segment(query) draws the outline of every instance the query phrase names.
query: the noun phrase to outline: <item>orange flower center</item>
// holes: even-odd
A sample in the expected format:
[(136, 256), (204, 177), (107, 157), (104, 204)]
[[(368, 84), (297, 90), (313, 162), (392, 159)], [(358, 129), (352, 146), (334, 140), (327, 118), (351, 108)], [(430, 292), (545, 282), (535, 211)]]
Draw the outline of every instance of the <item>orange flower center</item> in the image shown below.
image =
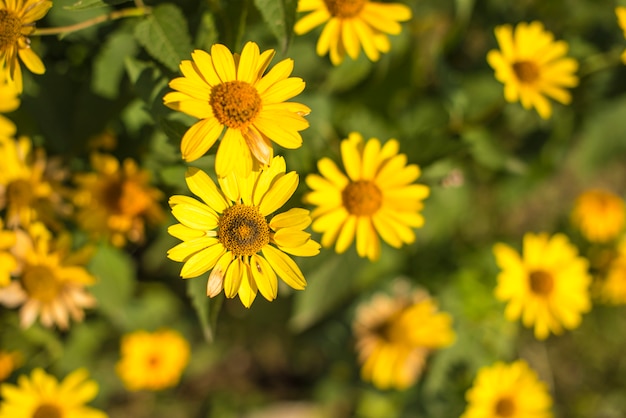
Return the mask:
[(63, 418), (63, 414), (59, 407), (55, 405), (47, 403), (42, 403), (44, 404), (39, 405), (33, 414), (31, 418)]
[(269, 243), (270, 237), (270, 228), (265, 218), (256, 207), (247, 205), (237, 204), (225, 210), (218, 222), (218, 238), (225, 248), (233, 253), (236, 257), (243, 256), (250, 256), (258, 252)]
[(56, 299), (61, 291), (62, 285), (49, 267), (37, 265), (27, 265), (22, 276), (22, 282), (25, 289), (31, 299), (34, 299), (44, 303), (48, 303)]
[(230, 81), (214, 86), (211, 91), (209, 103), (215, 116), (221, 124), (234, 129), (240, 129), (244, 127), (254, 119), (260, 111), (262, 106), (262, 100), (256, 88), (246, 82), (240, 81)]
[(342, 18), (351, 18), (357, 16), (361, 11), (364, 6), (368, 0), (323, 0), (330, 14), (335, 17)]
[(360, 180), (347, 185), (342, 192), (342, 196), (343, 206), (347, 209), (349, 213), (358, 216), (370, 216), (377, 212), (382, 204), (382, 194), (380, 190), (373, 182), (366, 180)]
[(550, 294), (554, 286), (554, 281), (553, 276), (549, 273), (543, 270), (537, 270), (531, 272), (529, 276), (530, 282), (530, 287), (533, 293), (544, 296)]
[(538, 65), (532, 61), (516, 61), (512, 66), (515, 73), (519, 81), (523, 83), (528, 84), (535, 82), (539, 77), (540, 73)]
[(18, 15), (13, 12), (6, 9), (0, 9), (0, 51), (4, 52), (9, 48), (15, 46), (21, 36), (22, 22)]
[(495, 415), (498, 417), (506, 418), (514, 415), (516, 410), (515, 404), (512, 399), (508, 397), (504, 397), (499, 399), (495, 407)]
[(102, 197), (104, 205), (113, 213), (120, 213), (129, 216), (137, 216), (147, 210), (151, 203), (151, 198), (147, 194), (143, 187), (135, 181), (131, 180), (113, 179), (104, 185), (103, 193)]

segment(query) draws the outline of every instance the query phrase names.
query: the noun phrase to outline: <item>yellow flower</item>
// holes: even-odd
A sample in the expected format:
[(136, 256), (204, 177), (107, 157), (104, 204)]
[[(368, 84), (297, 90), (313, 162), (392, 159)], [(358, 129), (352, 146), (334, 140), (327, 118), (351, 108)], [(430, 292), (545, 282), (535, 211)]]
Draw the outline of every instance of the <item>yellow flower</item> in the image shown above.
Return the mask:
[(480, 369), (471, 389), (467, 391), (466, 398), (468, 405), (461, 418), (552, 418), (552, 399), (545, 383), (540, 380), (535, 372), (522, 359), (510, 364), (498, 362), (491, 366)]
[(614, 239), (623, 231), (626, 218), (626, 206), (623, 199), (613, 193), (602, 190), (588, 190), (577, 197), (571, 216), (571, 221), (581, 232), (585, 238), (591, 242), (601, 243), (610, 241)]
[(16, 233), (11, 230), (5, 230), (3, 221), (0, 218), (0, 288), (9, 285), (11, 273), (17, 268), (17, 261), (12, 253), (10, 252), (16, 242)]
[(451, 327), (452, 318), (448, 314), (439, 312), (435, 303), (425, 292), (412, 292), (405, 283), (400, 283), (395, 290), (395, 294), (391, 296), (381, 293), (376, 294), (369, 302), (358, 307), (353, 324), (353, 331), (356, 336), (359, 359), (362, 364), (361, 375), (364, 380), (371, 382), (380, 389), (406, 389), (417, 381), (421, 374), (428, 356), (432, 351), (446, 347), (453, 343), (455, 335)]
[(128, 390), (135, 391), (144, 389), (151, 390), (160, 390), (177, 385), (183, 372), (189, 361), (190, 349), (188, 342), (175, 330), (163, 329), (152, 333), (141, 330), (124, 335), (121, 342), (121, 358), (116, 365), (116, 372)]
[(622, 238), (617, 248), (617, 252), (610, 251), (611, 255), (606, 270), (602, 271), (601, 280), (598, 281), (597, 286), (599, 297), (603, 302), (615, 305), (626, 304), (626, 238)]
[(35, 22), (43, 18), (52, 6), (52, 1), (46, 0), (0, 0), (0, 68), (7, 72), (8, 77), (15, 82), (18, 91), (22, 92), (22, 77), (21, 70), (18, 60), (18, 55), (30, 71), (36, 74), (41, 74), (45, 73), (45, 67), (38, 55), (31, 49), (28, 36), (35, 31)]
[(337, 253), (344, 253), (356, 237), (356, 247), (358, 255), (376, 261), (380, 255), (380, 245), (378, 234), (387, 243), (396, 248), (414, 242), (415, 235), (412, 229), (420, 227), (425, 223), (423, 217), (419, 212), (423, 207), (422, 200), (429, 196), (429, 187), (419, 184), (412, 184), (420, 175), (419, 166), (412, 164), (407, 165), (406, 155), (398, 154), (399, 142), (391, 138), (383, 147), (378, 139), (372, 138), (363, 145), (363, 137), (357, 133), (351, 133), (347, 139), (341, 142), (341, 154), (347, 177), (338, 169), (335, 163), (328, 158), (321, 159), (318, 163), (318, 168), (321, 175), (312, 174), (307, 176), (306, 183), (313, 190), (304, 197), (304, 202), (317, 206), (312, 215), (315, 220), (312, 226), (314, 231), (323, 233), (321, 242), (323, 247), (330, 247), (336, 241), (335, 249)]
[(502, 301), (508, 301), (504, 315), (510, 322), (521, 318), (525, 327), (534, 326), (534, 336), (539, 339), (546, 339), (550, 333), (561, 334), (564, 328), (573, 329), (580, 325), (582, 313), (588, 312), (591, 307), (589, 293), (591, 278), (588, 272), (588, 260), (578, 256), (578, 251), (563, 234), (556, 234), (550, 238), (547, 234), (537, 234), (527, 233), (524, 237), (522, 257), (510, 246), (500, 243), (496, 244), (493, 249), (498, 267), (502, 269), (498, 276), (495, 292), (496, 298)]
[(59, 382), (54, 376), (48, 374), (43, 370), (38, 368), (33, 370), (30, 376), (20, 375), (17, 385), (5, 384), (0, 385), (0, 393), (3, 399), (0, 405), (0, 418), (68, 418), (72, 417), (89, 418), (107, 418), (108, 415), (84, 404), (95, 398), (99, 391), (98, 384), (94, 381), (88, 379), (88, 370), (79, 368), (67, 376), (63, 381)]
[(380, 53), (387, 53), (390, 49), (388, 34), (393, 35), (399, 34), (403, 28), (398, 22), (409, 21), (412, 16), (411, 8), (399, 3), (385, 3), (366, 0), (299, 0), (297, 12), (311, 12), (300, 19), (294, 26), (294, 32), (299, 35), (305, 34), (320, 25), (326, 23), (318, 41), (316, 50), (318, 55), (323, 56), (330, 52), (330, 58), (333, 65), (339, 65), (343, 60), (346, 54), (353, 59), (358, 58), (362, 46), (367, 57), (372, 61), (377, 61), (380, 57)]
[(504, 97), (509, 102), (520, 101), (525, 110), (534, 107), (542, 118), (547, 119), (551, 116), (552, 108), (546, 96), (551, 98), (563, 104), (569, 104), (571, 100), (571, 95), (565, 88), (578, 86), (578, 78), (575, 74), (579, 66), (575, 59), (565, 57), (568, 47), (567, 43), (563, 41), (555, 41), (553, 34), (545, 30), (542, 23), (536, 21), (531, 23), (519, 23), (514, 30), (510, 24), (497, 26), (494, 32), (501, 50), (490, 50), (487, 56), (488, 63), (495, 71), (495, 78), (504, 84)]
[(218, 179), (221, 192), (206, 173), (196, 168), (187, 169), (186, 179), (189, 189), (204, 202), (185, 196), (172, 196), (169, 202), (174, 216), (180, 223), (169, 227), (169, 234), (184, 241), (168, 251), (168, 257), (174, 261), (185, 262), (180, 273), (183, 278), (197, 277), (211, 270), (207, 285), (207, 296), (214, 297), (223, 290), (227, 298), (232, 298), (238, 294), (243, 306), (250, 307), (259, 290), (269, 302), (277, 297), (277, 275), (293, 289), (302, 290), (306, 285), (305, 278), (297, 265), (287, 254), (298, 256), (313, 256), (319, 253), (319, 244), (310, 239), (310, 234), (303, 230), (312, 222), (308, 211), (297, 207), (276, 215), (268, 222), (265, 218), (284, 205), (296, 190), (299, 176), (294, 171), (287, 173), (284, 159), (277, 155), (266, 168), (256, 171), (244, 178), (231, 173), (228, 177)]
[(12, 351), (0, 350), (0, 382), (6, 380), (23, 362), (23, 357), (21, 353), (17, 351)]
[[(624, 34), (625, 39), (626, 37), (626, 7), (619, 6), (615, 8), (615, 12), (617, 16), (618, 20), (618, 23)], [(621, 55), (621, 59), (624, 64), (626, 64), (626, 49)]]
[(112, 244), (121, 247), (125, 245), (127, 240), (136, 243), (141, 243), (145, 237), (145, 219), (153, 224), (157, 224), (165, 219), (165, 214), (158, 202), (163, 199), (163, 194), (157, 189), (150, 186), (150, 175), (147, 171), (140, 169), (132, 159), (125, 159), (122, 164), (114, 157), (110, 155), (94, 153), (90, 161), (95, 172), (77, 174), (74, 179), (79, 188), (74, 197), (74, 202), (78, 209), (76, 216), (77, 221), (82, 228), (97, 238), (104, 237), (110, 240)]
[[(0, 113), (7, 113), (16, 110), (20, 105), (19, 92), (15, 83), (8, 80), (5, 72), (0, 70)], [(0, 114), (0, 137), (10, 137), (14, 135), (16, 131), (15, 125), (8, 119)]]
[(285, 59), (273, 67), (267, 74), (263, 75), (275, 53), (272, 49), (260, 53), (257, 43), (249, 42), (244, 46), (241, 56), (234, 54), (224, 45), (217, 44), (212, 46), (210, 55), (203, 50), (195, 50), (192, 54), (193, 61), (185, 60), (181, 62), (180, 69), (184, 76), (171, 80), (170, 85), (175, 91), (164, 95), (164, 104), (171, 108), (201, 119), (190, 128), (182, 138), (181, 149), (183, 159), (189, 162), (198, 159), (210, 149), (225, 129), (216, 157), (216, 172), (219, 177), (224, 177), (234, 170), (240, 175), (247, 175), (257, 163), (268, 165), (274, 154), (270, 140), (287, 149), (294, 149), (301, 146), (302, 140), (299, 132), (307, 128), (309, 123), (302, 117), (310, 113), (309, 107), (293, 102), (285, 102), (303, 91), (305, 84), (301, 78), (289, 77), (293, 69), (293, 60)]
[(83, 309), (95, 306), (94, 297), (86, 291), (84, 287), (94, 284), (95, 278), (88, 273), (84, 266), (87, 261), (86, 254), (69, 252), (70, 240), (60, 238), (53, 242), (50, 232), (40, 223), (35, 223), (30, 226), (28, 234), (20, 230), (17, 231), (17, 243), (14, 249), (18, 263), (17, 280), (12, 281), (10, 285), (0, 289), (0, 303), (10, 308), (21, 306), (20, 313), (21, 326), (28, 329), (39, 316), (42, 324), (48, 328), (56, 324), (61, 329), (68, 329), (70, 317), (75, 321), (82, 321), (84, 314)]
[(22, 137), (18, 139), (6, 138), (0, 139), (0, 159), (4, 165), (0, 171), (0, 209), (6, 208), (7, 226), (11, 228), (18, 226), (27, 226), (35, 220), (41, 220), (50, 225), (55, 223), (54, 216), (62, 200), (55, 183), (51, 180), (52, 174), (47, 171), (47, 160), (43, 148), (33, 148), (32, 143), (28, 137)]

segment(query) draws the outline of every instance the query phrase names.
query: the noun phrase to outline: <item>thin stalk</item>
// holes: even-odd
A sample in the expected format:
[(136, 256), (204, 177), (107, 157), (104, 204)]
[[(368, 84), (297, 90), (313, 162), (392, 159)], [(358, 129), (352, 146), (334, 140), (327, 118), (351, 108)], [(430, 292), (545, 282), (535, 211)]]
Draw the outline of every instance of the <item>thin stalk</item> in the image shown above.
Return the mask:
[(144, 6), (144, 7), (129, 8), (120, 10), (113, 11), (107, 14), (101, 15), (91, 19), (75, 24), (61, 27), (43, 28), (36, 28), (35, 31), (29, 36), (41, 36), (65, 34), (88, 28), (104, 22), (116, 20), (129, 17), (136, 17), (150, 14), (152, 9)]

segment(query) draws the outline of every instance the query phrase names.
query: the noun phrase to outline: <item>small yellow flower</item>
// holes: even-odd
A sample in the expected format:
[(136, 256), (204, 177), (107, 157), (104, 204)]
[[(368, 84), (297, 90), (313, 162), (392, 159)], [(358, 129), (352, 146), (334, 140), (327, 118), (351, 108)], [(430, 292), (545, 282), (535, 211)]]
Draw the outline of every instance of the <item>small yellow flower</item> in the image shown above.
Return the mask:
[(17, 351), (12, 351), (0, 350), (0, 382), (6, 380), (23, 362), (23, 357), (21, 353)]
[(617, 248), (617, 251), (610, 251), (611, 255), (605, 271), (603, 268), (600, 279), (597, 283), (597, 288), (600, 300), (606, 303), (614, 305), (626, 304), (626, 238), (622, 238)]
[(294, 64), (292, 59), (282, 60), (264, 75), (275, 53), (272, 49), (260, 53), (257, 43), (247, 42), (241, 54), (233, 54), (225, 45), (217, 44), (212, 46), (210, 55), (203, 50), (195, 50), (192, 54), (192, 61), (185, 60), (179, 65), (183, 76), (170, 81), (170, 87), (178, 91), (167, 93), (164, 97), (164, 103), (169, 107), (200, 119), (183, 136), (181, 146), (183, 159), (190, 162), (202, 157), (224, 133), (217, 151), (215, 167), (218, 177), (224, 177), (234, 170), (244, 177), (257, 165), (268, 165), (273, 155), (272, 141), (287, 149), (295, 149), (301, 147), (302, 139), (299, 132), (310, 126), (304, 117), (310, 113), (310, 109), (302, 104), (287, 101), (303, 91), (305, 84), (301, 78), (290, 77)]
[[(625, 39), (626, 37), (626, 7), (619, 6), (615, 8), (615, 12), (617, 16), (618, 22), (619, 25), (623, 32)], [(621, 59), (624, 64), (626, 64), (626, 49), (621, 55)]]
[(74, 179), (79, 188), (74, 197), (74, 202), (78, 209), (76, 216), (77, 221), (82, 228), (97, 238), (103, 237), (109, 239), (113, 245), (120, 247), (124, 246), (127, 240), (134, 243), (141, 243), (145, 237), (145, 220), (155, 225), (165, 220), (165, 213), (159, 203), (163, 198), (161, 191), (150, 186), (150, 175), (147, 171), (140, 169), (132, 159), (125, 159), (122, 164), (112, 155), (93, 153), (91, 160), (94, 172), (76, 174)]
[(553, 34), (545, 30), (542, 23), (536, 21), (531, 23), (520, 22), (514, 29), (511, 25), (502, 25), (495, 28), (495, 35), (501, 50), (490, 50), (487, 56), (488, 63), (495, 71), (495, 78), (504, 84), (504, 94), (506, 101), (513, 103), (519, 101), (525, 109), (535, 108), (543, 119), (547, 119), (551, 116), (552, 110), (551, 105), (546, 96), (551, 98), (563, 104), (570, 104), (572, 95), (564, 88), (570, 88), (578, 85), (578, 78), (575, 74), (578, 68), (576, 59), (565, 57), (569, 45), (563, 41), (555, 41)]
[(16, 231), (17, 241), (14, 251), (18, 264), (16, 275), (19, 280), (14, 280), (7, 286), (0, 289), (0, 303), (10, 308), (21, 306), (20, 313), (21, 327), (28, 328), (40, 317), (41, 323), (48, 328), (56, 324), (61, 329), (68, 329), (70, 316), (74, 321), (81, 321), (84, 317), (83, 309), (95, 306), (95, 299), (84, 288), (95, 283), (95, 278), (88, 273), (84, 266), (88, 260), (86, 256), (77, 252), (70, 254), (70, 240), (61, 238), (55, 241), (42, 223), (33, 223), (29, 228), (27, 233), (21, 230)]
[(71, 373), (61, 382), (38, 367), (29, 376), (21, 375), (18, 379), (17, 385), (3, 383), (0, 387), (0, 394), (3, 400), (0, 404), (0, 418), (68, 418), (72, 417), (89, 418), (107, 418), (108, 415), (84, 404), (95, 398), (99, 390), (98, 384), (94, 381), (88, 379), (88, 373), (86, 369), (79, 369)]
[(467, 391), (466, 396), (468, 404), (464, 413), (460, 418), (552, 418), (552, 399), (545, 383), (540, 380), (535, 371), (531, 369), (525, 361), (519, 360), (510, 364), (498, 362), (491, 366), (480, 369), (471, 389)]
[(36, 74), (41, 74), (45, 73), (45, 67), (38, 55), (31, 49), (29, 35), (35, 31), (35, 22), (43, 18), (52, 6), (52, 1), (46, 0), (0, 0), (0, 69), (5, 71), (10, 79), (14, 81), (18, 91), (22, 92), (22, 77), (21, 70), (18, 60), (18, 56), (30, 71)]
[(571, 216), (571, 221), (581, 232), (585, 238), (591, 242), (602, 243), (610, 241), (614, 239), (623, 231), (626, 218), (626, 206), (623, 199), (619, 196), (607, 191), (594, 189), (586, 191), (577, 197)]
[(3, 221), (0, 218), (0, 288), (9, 285), (11, 278), (11, 274), (17, 267), (17, 261), (11, 251), (16, 242), (16, 233), (11, 230), (5, 230)]
[(521, 318), (525, 327), (534, 326), (534, 336), (539, 339), (546, 339), (550, 333), (561, 334), (564, 328), (573, 329), (580, 325), (582, 314), (589, 311), (591, 307), (589, 292), (591, 278), (588, 272), (588, 261), (578, 255), (578, 251), (563, 234), (552, 235), (527, 233), (524, 237), (522, 256), (510, 246), (502, 243), (496, 244), (493, 249), (497, 264), (502, 269), (497, 278), (498, 283), (495, 290), (496, 299), (508, 302), (504, 315), (510, 322)]
[(427, 293), (419, 291), (414, 292), (404, 283), (399, 283), (394, 296), (381, 293), (376, 294), (369, 302), (358, 307), (353, 324), (353, 331), (356, 336), (359, 359), (362, 364), (361, 375), (364, 380), (371, 382), (380, 389), (405, 389), (412, 385), (419, 379), (429, 354), (435, 350), (443, 348), (453, 343), (455, 335), (451, 327), (452, 318), (446, 313), (438, 312), (436, 304)]
[(121, 358), (116, 365), (116, 372), (128, 390), (134, 391), (146, 389), (156, 391), (177, 385), (184, 370), (188, 363), (190, 354), (190, 346), (184, 337), (174, 330), (163, 329), (152, 333), (141, 330), (124, 335), (121, 342)]
[(319, 246), (304, 229), (312, 222), (308, 211), (297, 207), (276, 215), (268, 222), (266, 218), (285, 204), (296, 190), (299, 176), (294, 172), (286, 173), (285, 159), (276, 155), (267, 167), (259, 171), (253, 171), (247, 178), (239, 177), (233, 172), (227, 177), (218, 179), (221, 191), (206, 173), (196, 168), (187, 170), (186, 179), (189, 189), (203, 201), (186, 196), (172, 196), (169, 201), (174, 216), (180, 223), (170, 227), (168, 233), (184, 241), (168, 251), (168, 258), (184, 263), (180, 275), (184, 278), (197, 277), (211, 270), (207, 285), (207, 296), (214, 297), (223, 290), (228, 299), (238, 295), (244, 306), (250, 307), (259, 290), (268, 301), (276, 299), (278, 286), (277, 275), (292, 288), (302, 290), (306, 285), (305, 278), (297, 265), (287, 254), (298, 256), (313, 256), (319, 253)]
[(356, 238), (356, 247), (358, 255), (376, 261), (380, 255), (380, 247), (379, 236), (387, 243), (395, 248), (414, 242), (415, 235), (412, 229), (421, 227), (424, 223), (424, 217), (418, 212), (424, 207), (422, 202), (429, 194), (429, 188), (424, 185), (412, 183), (420, 177), (420, 168), (413, 164), (407, 165), (407, 156), (399, 153), (399, 142), (391, 138), (383, 147), (378, 139), (372, 138), (364, 144), (362, 136), (357, 133), (351, 133), (347, 139), (341, 142), (341, 152), (343, 164), (348, 176), (342, 173), (333, 161), (328, 158), (322, 158), (318, 163), (318, 168), (321, 175), (313, 174), (307, 176), (306, 183), (313, 191), (304, 196), (304, 202), (318, 207), (312, 213), (314, 221), (312, 227), (314, 231), (323, 233), (321, 241), (323, 247), (330, 247), (335, 243), (336, 253), (344, 253)]
[(318, 55), (323, 56), (330, 52), (330, 58), (333, 65), (339, 65), (343, 60), (346, 54), (354, 60), (359, 56), (362, 47), (367, 57), (372, 61), (378, 61), (381, 53), (387, 53), (390, 49), (389, 35), (398, 35), (402, 29), (400, 22), (411, 20), (412, 14), (411, 9), (405, 5), (398, 3), (386, 3), (367, 0), (299, 0), (297, 11), (309, 13), (295, 23), (294, 32), (299, 35), (307, 33), (320, 25), (325, 24), (318, 41), (316, 50)]

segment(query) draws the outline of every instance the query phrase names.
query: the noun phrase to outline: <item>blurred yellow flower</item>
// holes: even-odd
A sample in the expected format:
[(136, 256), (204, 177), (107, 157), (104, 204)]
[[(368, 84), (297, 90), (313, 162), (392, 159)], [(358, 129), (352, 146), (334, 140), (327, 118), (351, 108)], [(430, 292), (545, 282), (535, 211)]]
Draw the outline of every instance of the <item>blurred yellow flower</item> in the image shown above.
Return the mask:
[(537, 339), (546, 339), (550, 333), (561, 334), (564, 328), (573, 329), (580, 325), (582, 313), (588, 312), (591, 307), (589, 292), (591, 278), (588, 272), (588, 260), (578, 256), (578, 251), (563, 234), (556, 234), (551, 237), (544, 233), (540, 234), (527, 233), (524, 237), (522, 256), (510, 246), (502, 243), (496, 244), (493, 249), (497, 265), (502, 269), (497, 278), (495, 293), (497, 299), (508, 302), (504, 316), (510, 321), (515, 321), (521, 317), (524, 326), (529, 327), (534, 326), (534, 334)]
[(52, 1), (44, 0), (0, 0), (0, 69), (5, 71), (10, 79), (14, 81), (18, 91), (22, 92), (22, 77), (21, 70), (18, 60), (18, 56), (30, 71), (36, 74), (41, 74), (45, 73), (45, 67), (38, 55), (30, 47), (30, 39), (27, 37), (35, 31), (35, 22), (43, 18), (52, 6)]
[(12, 138), (0, 138), (0, 159), (3, 164), (0, 174), (0, 209), (6, 208), (7, 226), (11, 228), (18, 226), (27, 226), (35, 220), (40, 220), (49, 225), (55, 223), (55, 215), (60, 209), (61, 197), (52, 178), (54, 174), (47, 170), (47, 162), (45, 151), (41, 148), (34, 148), (30, 139), (26, 137), (21, 137), (16, 140)]
[(407, 165), (407, 156), (399, 153), (399, 142), (391, 138), (383, 147), (378, 139), (372, 138), (364, 144), (362, 136), (357, 133), (351, 133), (348, 138), (341, 142), (341, 152), (343, 165), (347, 173), (347, 177), (342, 173), (333, 161), (328, 158), (322, 158), (318, 163), (318, 168), (321, 175), (311, 174), (307, 176), (306, 183), (313, 191), (305, 195), (304, 202), (318, 207), (311, 213), (314, 220), (312, 227), (314, 231), (323, 233), (321, 241), (323, 247), (329, 247), (336, 242), (335, 249), (337, 253), (343, 253), (348, 249), (356, 235), (356, 247), (358, 255), (376, 261), (380, 255), (379, 235), (386, 243), (396, 248), (414, 242), (415, 235), (412, 229), (421, 227), (424, 223), (424, 218), (419, 212), (423, 207), (422, 200), (429, 196), (428, 186), (413, 183), (420, 175), (420, 168), (413, 164)]
[(207, 285), (207, 296), (214, 297), (223, 290), (228, 299), (238, 294), (243, 306), (250, 307), (259, 290), (268, 301), (276, 299), (278, 286), (276, 274), (291, 287), (298, 290), (304, 289), (307, 283), (297, 264), (286, 254), (298, 256), (313, 256), (319, 253), (319, 246), (304, 229), (312, 222), (308, 211), (297, 207), (276, 215), (268, 222), (266, 218), (285, 204), (296, 190), (299, 176), (294, 171), (287, 173), (284, 158), (276, 155), (268, 166), (258, 171), (252, 171), (248, 177), (238, 177), (233, 171), (228, 177), (218, 178), (221, 192), (206, 173), (196, 168), (187, 170), (186, 179), (189, 189), (204, 202), (185, 196), (172, 196), (169, 201), (174, 216), (180, 223), (169, 227), (169, 234), (184, 241), (168, 251), (168, 258), (184, 263), (180, 275), (184, 278), (198, 277), (211, 269)]
[(121, 342), (121, 358), (116, 365), (116, 372), (128, 390), (134, 391), (141, 390), (160, 390), (177, 385), (183, 372), (189, 361), (190, 349), (188, 342), (181, 334), (173, 330), (164, 329), (153, 332), (140, 330), (124, 335)]
[(0, 394), (3, 400), (0, 404), (0, 418), (107, 418), (108, 415), (84, 404), (95, 398), (99, 390), (98, 384), (94, 381), (88, 379), (88, 371), (84, 369), (77, 369), (60, 382), (53, 376), (48, 374), (40, 368), (35, 368), (30, 376), (24, 375), (20, 376), (16, 385), (3, 383), (0, 387)]
[(626, 304), (626, 238), (622, 238), (618, 246), (616, 253), (612, 255), (606, 271), (597, 283), (600, 298), (603, 302), (615, 305)]
[(623, 199), (619, 196), (613, 193), (603, 190), (592, 189), (580, 194), (577, 198), (571, 216), (571, 221), (581, 232), (585, 238), (591, 242), (601, 243), (610, 241), (614, 239), (623, 231), (626, 218), (626, 206)]
[(343, 60), (346, 54), (354, 60), (359, 56), (362, 47), (367, 57), (372, 61), (377, 61), (380, 57), (380, 53), (387, 53), (390, 49), (389, 35), (396, 35), (400, 33), (402, 28), (398, 22), (409, 21), (412, 16), (411, 10), (408, 6), (398, 3), (386, 3), (367, 0), (299, 0), (297, 12), (310, 12), (297, 21), (294, 27), (294, 32), (299, 35), (304, 34), (325, 23), (317, 44), (316, 51), (318, 55), (323, 56), (330, 52), (330, 58), (333, 65), (339, 65)]
[(6, 380), (23, 362), (23, 358), (22, 354), (18, 351), (14, 351), (0, 350), (0, 382)]
[(7, 286), (10, 282), (11, 278), (11, 274), (17, 267), (17, 261), (11, 251), (16, 242), (16, 233), (11, 230), (5, 230), (3, 221), (0, 218), (0, 288)]
[(270, 140), (287, 149), (299, 148), (302, 143), (300, 132), (310, 126), (304, 117), (310, 113), (310, 108), (299, 103), (285, 102), (303, 91), (305, 84), (301, 78), (290, 77), (294, 64), (292, 59), (282, 60), (264, 75), (275, 53), (272, 49), (260, 53), (257, 43), (247, 42), (240, 56), (232, 53), (225, 45), (217, 44), (212, 46), (210, 55), (203, 50), (195, 50), (192, 54), (193, 61), (185, 60), (181, 62), (180, 67), (183, 76), (170, 81), (170, 87), (178, 91), (167, 93), (164, 97), (164, 104), (171, 108), (201, 119), (190, 128), (182, 138), (181, 149), (183, 159), (190, 162), (202, 157), (226, 129), (217, 151), (215, 167), (218, 177), (224, 177), (234, 170), (241, 176), (246, 176), (257, 164), (268, 165), (273, 157), (273, 149)]
[[(15, 83), (7, 79), (7, 75), (4, 71), (0, 71), (0, 113), (7, 113), (16, 110), (20, 105), (19, 92)], [(4, 136), (9, 137), (14, 135), (16, 131), (15, 126), (12, 121), (1, 115), (0, 116), (0, 137)]]
[(551, 98), (563, 104), (570, 104), (572, 95), (564, 88), (570, 88), (578, 85), (578, 78), (575, 74), (578, 68), (576, 59), (565, 57), (569, 45), (563, 41), (555, 41), (553, 34), (545, 30), (541, 22), (535, 21), (530, 23), (521, 22), (513, 29), (511, 25), (502, 25), (495, 28), (495, 35), (501, 50), (492, 50), (488, 52), (487, 61), (494, 70), (496, 79), (504, 84), (504, 96), (507, 102), (520, 102), (525, 109), (535, 108), (543, 119), (547, 119), (551, 116), (552, 110), (551, 105), (546, 96)]
[[(619, 6), (615, 8), (615, 12), (617, 16), (618, 22), (618, 23), (624, 34), (625, 39), (626, 37), (626, 7), (620, 6)], [(621, 59), (624, 64), (626, 64), (626, 49), (621, 55)]]
[(466, 392), (467, 407), (461, 418), (552, 418), (552, 399), (545, 383), (540, 380), (535, 371), (531, 369), (525, 361), (519, 360), (509, 364), (498, 362), (491, 366), (480, 368), (472, 387)]
[(393, 296), (378, 292), (369, 302), (358, 306), (353, 324), (353, 332), (357, 341), (357, 349), (362, 366), (361, 375), (364, 380), (371, 382), (380, 389), (406, 389), (418, 380), (423, 370), (428, 355), (435, 350), (443, 348), (453, 343), (455, 335), (451, 327), (452, 318), (446, 313), (439, 312), (435, 303), (426, 292), (411, 292), (410, 288), (403, 283), (397, 286)]
[(74, 321), (82, 321), (84, 314), (83, 309), (95, 306), (95, 299), (84, 288), (95, 283), (95, 278), (88, 273), (84, 266), (88, 259), (86, 251), (70, 253), (70, 241), (64, 237), (54, 240), (49, 232), (42, 223), (34, 223), (29, 227), (28, 233), (17, 229), (17, 243), (13, 249), (19, 266), (15, 274), (19, 278), (0, 290), (0, 303), (10, 308), (21, 306), (20, 313), (21, 326), (28, 329), (39, 316), (43, 326), (50, 327), (56, 324), (60, 329), (68, 329), (70, 316)]
[(145, 220), (155, 225), (165, 220), (165, 213), (159, 203), (163, 198), (162, 192), (150, 185), (150, 173), (138, 167), (135, 161), (126, 158), (122, 164), (113, 156), (105, 154), (94, 153), (91, 157), (91, 162), (94, 172), (76, 174), (74, 180), (78, 187), (73, 199), (77, 208), (76, 219), (81, 228), (90, 233), (95, 237), (109, 239), (112, 244), (119, 247), (125, 246), (127, 240), (134, 243), (141, 243), (145, 237)]

